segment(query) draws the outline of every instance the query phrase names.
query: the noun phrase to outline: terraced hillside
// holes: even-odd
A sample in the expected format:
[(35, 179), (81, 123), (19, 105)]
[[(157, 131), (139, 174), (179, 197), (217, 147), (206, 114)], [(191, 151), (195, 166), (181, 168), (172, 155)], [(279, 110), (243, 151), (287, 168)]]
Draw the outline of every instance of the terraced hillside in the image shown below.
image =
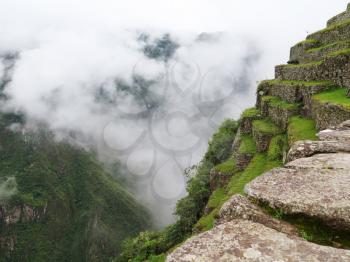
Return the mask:
[[(119, 253), (121, 241), (125, 238), (132, 236), (149, 227), (149, 217), (147, 212), (108, 174), (96, 160), (92, 154), (76, 148), (66, 143), (58, 143), (54, 141), (51, 135), (44, 132), (38, 133), (29, 133), (20, 128), (21, 117), (1, 114), (0, 120), (0, 261), (106, 261)], [(10, 128), (17, 125), (17, 130)]]
[(202, 216), (193, 228), (196, 234), (169, 254), (166, 261), (318, 261), (350, 261), (350, 193), (350, 99), (350, 4), (345, 12), (329, 20), (325, 29), (309, 35), (306, 40), (299, 43), (292, 47), (288, 64), (276, 66), (275, 79), (262, 81), (257, 88), (257, 106), (244, 111), (239, 121), (239, 128), (234, 140), (231, 157), (211, 170), (210, 179), (210, 188), (212, 193)]

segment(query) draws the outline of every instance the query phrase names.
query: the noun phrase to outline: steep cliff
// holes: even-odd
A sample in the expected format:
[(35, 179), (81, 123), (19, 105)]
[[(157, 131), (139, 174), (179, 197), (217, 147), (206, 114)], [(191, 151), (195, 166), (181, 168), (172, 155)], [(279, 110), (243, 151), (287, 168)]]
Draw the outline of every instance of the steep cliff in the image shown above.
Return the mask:
[[(212, 172), (212, 193), (207, 206), (216, 198), (216, 205), (206, 212), (196, 225), (195, 232), (206, 231), (192, 237), (168, 255), (166, 261), (350, 261), (350, 196), (349, 192), (350, 182), (350, 102), (349, 93), (350, 81), (350, 3), (346, 11), (329, 20), (325, 29), (308, 36), (306, 40), (297, 44), (291, 48), (289, 64), (276, 66), (275, 79), (261, 82), (257, 89), (257, 107), (246, 110), (241, 116), (239, 129), (233, 147), (230, 172), (225, 173), (214, 168)], [(218, 202), (218, 191), (221, 195)]]
[(68, 144), (54, 142), (50, 134), (44, 132), (36, 133), (29, 133), (20, 128), (21, 117), (13, 115), (1, 115), (0, 128), (0, 261), (106, 261), (111, 257), (116, 256), (120, 250), (120, 244), (123, 239), (134, 235), (148, 227), (149, 219), (148, 213), (104, 170), (91, 154)]

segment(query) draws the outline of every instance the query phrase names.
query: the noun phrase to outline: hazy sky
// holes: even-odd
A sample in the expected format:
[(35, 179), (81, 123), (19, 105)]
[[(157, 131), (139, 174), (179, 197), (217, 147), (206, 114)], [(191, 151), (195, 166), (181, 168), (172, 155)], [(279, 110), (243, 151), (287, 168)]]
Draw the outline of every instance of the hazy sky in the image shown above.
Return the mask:
[[(347, 1), (343, 0), (218, 0), (214, 1), (202, 0), (126, 0), (0, 0), (0, 55), (9, 52), (18, 52), (19, 56), (14, 68), (6, 73), (12, 77), (12, 82), (4, 89), (10, 100), (1, 105), (4, 110), (19, 111), (27, 116), (28, 124), (33, 127), (38, 122), (45, 122), (59, 138), (67, 138), (72, 131), (79, 135), (72, 139), (84, 146), (91, 146), (98, 151), (101, 159), (106, 162), (117, 160), (131, 173), (136, 185), (138, 195), (154, 212), (164, 225), (171, 221), (172, 209), (177, 199), (184, 194), (183, 169), (198, 162), (206, 149), (208, 139), (222, 120), (228, 117), (237, 119), (243, 109), (254, 104), (256, 81), (273, 77), (274, 65), (284, 63), (288, 60), (289, 48), (306, 37), (308, 33), (324, 28), (329, 18), (345, 10)], [(130, 85), (135, 74), (151, 81), (151, 97), (157, 105), (156, 110), (140, 118), (131, 117), (148, 110), (134, 97), (115, 90), (115, 79), (121, 80)], [(141, 32), (149, 34), (151, 42), (167, 32), (179, 47), (173, 57), (166, 63), (146, 57), (142, 51), (145, 44), (137, 40)], [(96, 94), (102, 90), (110, 98), (114, 99), (113, 107), (96, 100)], [(210, 38), (199, 42), (198, 37), (202, 32), (209, 33)], [(6, 66), (3, 61), (0, 65), (0, 75)]]

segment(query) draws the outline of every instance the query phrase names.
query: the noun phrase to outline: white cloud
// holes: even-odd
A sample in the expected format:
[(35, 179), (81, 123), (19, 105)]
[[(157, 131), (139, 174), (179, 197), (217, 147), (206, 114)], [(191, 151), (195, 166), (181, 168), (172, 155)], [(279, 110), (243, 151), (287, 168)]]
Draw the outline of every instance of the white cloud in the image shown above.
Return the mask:
[[(198, 161), (205, 150), (208, 138), (224, 117), (238, 117), (243, 108), (253, 104), (256, 81), (273, 76), (273, 65), (287, 61), (290, 46), (305, 37), (306, 33), (322, 28), (328, 18), (344, 10), (347, 2), (343, 0), (326, 1), (296, 0), (281, 1), (275, 0), (260, 1), (226, 0), (211, 1), (205, 0), (150, 0), (146, 1), (136, 0), (123, 1), (107, 0), (1, 0), (0, 5), (0, 52), (19, 51), (20, 55), (13, 72), (12, 81), (5, 89), (10, 98), (6, 106), (10, 110), (20, 110), (26, 114), (29, 120), (45, 121), (58, 137), (63, 137), (71, 130), (80, 134), (79, 142), (97, 147), (103, 161), (119, 159), (132, 172), (145, 165), (151, 171), (146, 174), (133, 176), (139, 188), (140, 198), (149, 204), (164, 223), (171, 221), (171, 210), (179, 194), (179, 187), (184, 188), (180, 170)], [(153, 40), (167, 32), (180, 46), (172, 60), (167, 64), (147, 58), (141, 51), (144, 44), (137, 40), (138, 35), (147, 32)], [(138, 98), (115, 88), (114, 81), (118, 79), (130, 84), (134, 72), (148, 80), (157, 80), (151, 84), (152, 95)], [(156, 114), (136, 120), (129, 115), (149, 110), (153, 105), (157, 108)], [(102, 86), (108, 99), (114, 99), (114, 104), (106, 105), (95, 99)], [(204, 32), (210, 32), (211, 41), (198, 41), (197, 36)], [(166, 179), (159, 177), (157, 170), (167, 170)], [(214, 107), (205, 107), (203, 102), (213, 102)], [(152, 157), (135, 152), (152, 152)], [(172, 199), (166, 199), (167, 191)], [(192, 146), (193, 141), (195, 148), (185, 151)]]

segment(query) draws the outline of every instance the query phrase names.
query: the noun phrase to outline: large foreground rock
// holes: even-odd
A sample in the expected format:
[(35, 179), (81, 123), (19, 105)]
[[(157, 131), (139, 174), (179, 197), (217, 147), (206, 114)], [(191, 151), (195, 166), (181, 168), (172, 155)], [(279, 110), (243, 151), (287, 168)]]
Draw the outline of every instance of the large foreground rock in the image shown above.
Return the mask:
[(350, 154), (340, 153), (336, 154), (321, 154), (311, 157), (298, 159), (289, 163), (285, 168), (277, 168), (270, 171), (255, 179), (245, 187), (245, 192), (252, 198), (268, 204), (273, 208), (281, 208), (285, 214), (296, 214), (300, 213), (321, 219), (331, 226), (342, 229), (350, 229)]
[(288, 153), (286, 160), (286, 162), (289, 162), (299, 158), (302, 158), (312, 156), (316, 154), (323, 153), (329, 153), (346, 152), (350, 153), (350, 143), (345, 143), (338, 141), (314, 141), (306, 140), (304, 141), (298, 141), (293, 144)]
[(232, 220), (234, 221), (222, 224), (209, 231), (193, 237), (188, 240), (167, 257), (167, 262), (188, 262), (233, 261), (262, 261), (266, 262), (285, 261), (320, 261), (329, 262), (350, 261), (350, 251), (317, 245), (306, 241), (297, 237), (291, 237), (285, 234), (269, 228), (261, 224), (245, 220)]
[(287, 234), (290, 235), (298, 235), (297, 229), (293, 226), (285, 222), (272, 217), (268, 214), (260, 207), (250, 201), (245, 197), (241, 195), (236, 194), (226, 201), (220, 210), (218, 218), (216, 221), (216, 225), (225, 223), (233, 220), (240, 219), (248, 220), (259, 223), (268, 227)]

